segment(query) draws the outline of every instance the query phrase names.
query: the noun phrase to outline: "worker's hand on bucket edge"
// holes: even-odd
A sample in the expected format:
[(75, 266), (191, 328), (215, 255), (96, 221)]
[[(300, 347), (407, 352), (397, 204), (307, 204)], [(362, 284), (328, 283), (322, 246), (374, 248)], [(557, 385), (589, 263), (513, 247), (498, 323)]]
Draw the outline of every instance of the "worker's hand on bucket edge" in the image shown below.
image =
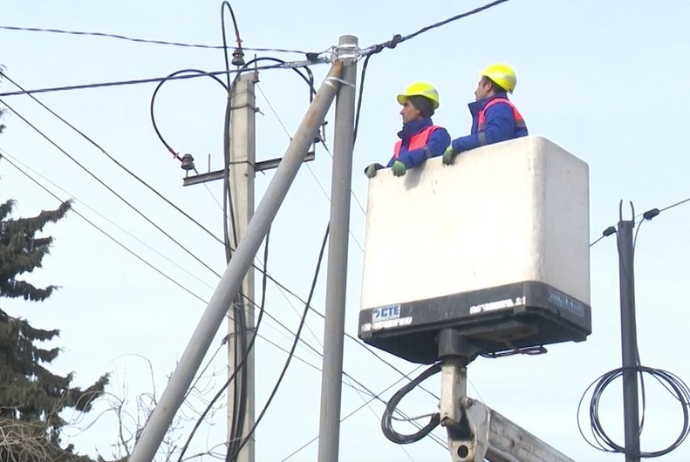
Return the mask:
[(398, 160), (396, 160), (393, 165), (392, 168), (393, 175), (397, 177), (400, 177), (405, 175), (407, 169), (404, 163)]
[(381, 164), (377, 163), (373, 163), (366, 167), (365, 172), (366, 176), (371, 179), (375, 177), (377, 173), (378, 170), (384, 168)]
[(455, 160), (455, 157), (459, 154), (454, 151), (452, 146), (448, 146), (448, 147), (445, 151), (442, 157), (443, 161), (443, 164), (448, 165), (453, 165)]

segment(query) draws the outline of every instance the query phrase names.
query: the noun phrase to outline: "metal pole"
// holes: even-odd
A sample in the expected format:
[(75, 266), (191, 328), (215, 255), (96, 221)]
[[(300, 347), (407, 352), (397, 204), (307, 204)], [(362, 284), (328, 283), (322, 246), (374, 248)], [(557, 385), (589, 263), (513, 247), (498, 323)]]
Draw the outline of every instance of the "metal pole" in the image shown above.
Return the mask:
[(354, 127), (357, 37), (347, 35), (340, 37), (337, 52), (338, 58), (344, 62), (342, 77), (343, 83), (339, 90), (336, 104), (330, 223), (324, 339), (324, 347), (318, 458), (318, 462), (338, 462), (342, 380), (344, 332), (346, 293), (350, 207), (350, 196), (352, 173), (352, 160)]
[[(621, 220), (618, 224), (617, 240), (619, 256), (619, 267), (621, 322), (622, 362), (623, 368), (632, 368), (638, 365), (635, 311), (634, 264), (633, 232), (634, 222)], [(624, 428), (625, 438), (625, 447), (627, 451), (640, 454), (638, 393), (637, 372), (630, 370), (623, 373)], [(640, 458), (634, 455), (626, 455), (626, 462), (639, 462)]]
[[(229, 241), (235, 249), (246, 235), (249, 221), (254, 213), (255, 201), (254, 193), (256, 137), (255, 125), (256, 113), (255, 84), (258, 80), (258, 74), (253, 72), (242, 75), (235, 84), (232, 93), (230, 113), (230, 162), (228, 172), (228, 184), (231, 191), (232, 210), (234, 217), (229, 217)], [(228, 377), (234, 374), (243, 357), (239, 347), (241, 339), (248, 345), (254, 333), (254, 304), (247, 302), (254, 299), (254, 270), (251, 265), (243, 282), (241, 292), (244, 296), (236, 296), (233, 313), (244, 309), (244, 319), (247, 331), (247, 336), (243, 340), (237, 336), (236, 327), (237, 315), (228, 320)], [(254, 423), (255, 415), (255, 392), (254, 381), (255, 375), (254, 350), (252, 349), (244, 360), (242, 371), (246, 385), (244, 400), (247, 405), (242, 416), (232, 415), (236, 400), (242, 393), (237, 380), (232, 381), (227, 391), (228, 407), (228, 432), (232, 425), (233, 419), (243, 419), (241, 438), (246, 437), (248, 431)], [(253, 436), (237, 455), (237, 462), (253, 462), (255, 457)]]
[(339, 87), (338, 82), (343, 67), (341, 61), (336, 61), (314, 99), (289, 146), (248, 227), (246, 237), (237, 248), (191, 338), (158, 404), (151, 415), (132, 453), (129, 462), (151, 462), (157, 451), (207, 351), (238, 291), (245, 275), (284, 199), (314, 139)]

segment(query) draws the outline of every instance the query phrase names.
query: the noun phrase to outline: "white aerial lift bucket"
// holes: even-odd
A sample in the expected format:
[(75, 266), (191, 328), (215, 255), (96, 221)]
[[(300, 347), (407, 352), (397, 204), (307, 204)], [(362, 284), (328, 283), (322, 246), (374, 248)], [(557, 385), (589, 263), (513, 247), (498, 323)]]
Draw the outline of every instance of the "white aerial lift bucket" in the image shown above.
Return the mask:
[(444, 166), (440, 158), (429, 159), (423, 166), (408, 171), (404, 177), (394, 177), (389, 170), (380, 170), (369, 186), (359, 336), (367, 343), (414, 362), (431, 363), (438, 358), (437, 336), (441, 329), (452, 328), (473, 345), (480, 355), (568, 341), (583, 341), (591, 333), (588, 165), (543, 137), (526, 137), (480, 148), (460, 154), (452, 166)]

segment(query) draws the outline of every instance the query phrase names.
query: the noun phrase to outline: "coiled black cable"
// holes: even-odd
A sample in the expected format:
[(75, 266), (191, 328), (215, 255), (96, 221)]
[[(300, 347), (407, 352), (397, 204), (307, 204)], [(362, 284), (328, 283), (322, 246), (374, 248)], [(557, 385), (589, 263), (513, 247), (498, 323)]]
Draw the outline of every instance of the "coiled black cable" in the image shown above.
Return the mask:
[(424, 371), (416, 378), (407, 384), (392, 396), (388, 402), (382, 416), (381, 425), (384, 435), (391, 441), (398, 444), (407, 444), (419, 441), (426, 436), (438, 426), (440, 422), (440, 414), (436, 413), (431, 416), (428, 423), (415, 433), (407, 435), (396, 432), (392, 427), (393, 414), (403, 397), (422, 382), (437, 373), (441, 370), (441, 362), (437, 362)]
[[(690, 433), (690, 388), (678, 377), (669, 371), (638, 365), (633, 367), (624, 367), (612, 370), (604, 374), (591, 383), (583, 395), (578, 405), (578, 428), (585, 441), (593, 447), (604, 452), (619, 453), (638, 458), (653, 458), (665, 455), (678, 448), (684, 441)], [(599, 414), (599, 404), (606, 387), (619, 378), (623, 377), (627, 373), (634, 373), (639, 376), (641, 382), (642, 412), (643, 416), (640, 422), (637, 434), (639, 440), (644, 424), (644, 417), (646, 402), (643, 374), (648, 374), (657, 381), (681, 404), (683, 420), (681, 431), (673, 443), (664, 449), (653, 451), (633, 451), (615, 442), (604, 430)], [(592, 388), (592, 396), (589, 407), (590, 426), (594, 440), (594, 443), (585, 435), (580, 422), (580, 411), (585, 397)]]

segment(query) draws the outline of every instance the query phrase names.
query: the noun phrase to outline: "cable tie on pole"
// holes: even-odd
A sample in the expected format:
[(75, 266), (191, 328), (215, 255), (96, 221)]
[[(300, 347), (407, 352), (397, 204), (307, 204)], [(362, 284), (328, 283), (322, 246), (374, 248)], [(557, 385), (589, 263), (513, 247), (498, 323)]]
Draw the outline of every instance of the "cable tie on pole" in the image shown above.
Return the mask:
[(349, 87), (355, 88), (355, 85), (352, 83), (336, 77), (329, 77), (325, 79), (327, 82), (333, 80), (338, 82), (344, 85), (351, 86)]

